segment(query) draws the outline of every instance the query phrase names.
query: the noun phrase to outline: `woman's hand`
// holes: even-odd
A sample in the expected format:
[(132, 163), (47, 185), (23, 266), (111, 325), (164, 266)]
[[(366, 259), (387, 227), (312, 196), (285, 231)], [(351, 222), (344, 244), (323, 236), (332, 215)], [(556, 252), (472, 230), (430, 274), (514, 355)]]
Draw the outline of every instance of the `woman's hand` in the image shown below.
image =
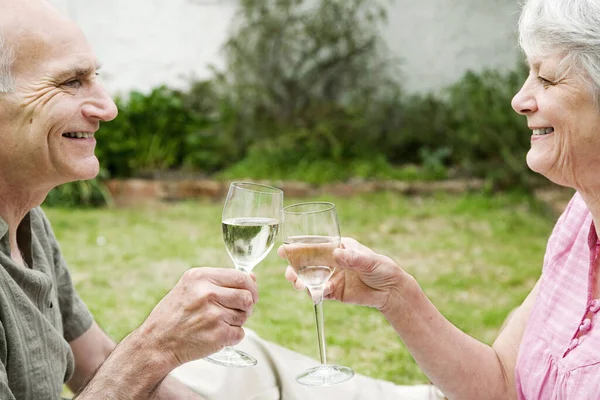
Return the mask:
[[(356, 304), (374, 307), (384, 312), (390, 304), (390, 299), (398, 296), (405, 281), (412, 278), (407, 274), (390, 258), (376, 253), (352, 238), (342, 238), (342, 248), (334, 250), (334, 260), (337, 264), (336, 270), (330, 279), (325, 289), (325, 298), (338, 300), (345, 303)], [(288, 267), (285, 274), (286, 279), (291, 282), (297, 290), (303, 290), (305, 286), (292, 268)], [(285, 250), (281, 246), (277, 252), (281, 257), (285, 257)]]

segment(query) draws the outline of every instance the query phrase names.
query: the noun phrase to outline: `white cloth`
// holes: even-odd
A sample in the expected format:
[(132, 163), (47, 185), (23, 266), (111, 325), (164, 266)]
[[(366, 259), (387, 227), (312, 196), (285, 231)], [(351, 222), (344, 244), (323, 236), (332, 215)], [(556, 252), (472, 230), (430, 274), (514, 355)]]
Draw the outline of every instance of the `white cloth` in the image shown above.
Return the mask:
[(444, 399), (440, 392), (430, 385), (399, 386), (386, 381), (369, 378), (358, 374), (345, 383), (327, 387), (305, 387), (295, 381), (296, 375), (307, 369), (318, 365), (318, 362), (308, 357), (261, 339), (252, 331), (246, 328), (246, 338), (236, 348), (258, 358), (258, 366), (247, 368), (230, 368), (219, 366), (203, 360), (188, 363), (174, 370), (171, 375), (175, 377), (208, 400), (338, 400), (435, 400)]

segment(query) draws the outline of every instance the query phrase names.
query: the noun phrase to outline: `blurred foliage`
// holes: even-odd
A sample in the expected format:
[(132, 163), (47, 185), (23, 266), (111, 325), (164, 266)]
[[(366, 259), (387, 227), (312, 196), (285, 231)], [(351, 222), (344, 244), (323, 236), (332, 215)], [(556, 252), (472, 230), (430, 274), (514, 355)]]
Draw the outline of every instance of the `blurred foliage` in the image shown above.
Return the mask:
[(196, 99), (211, 93), (210, 83), (198, 82), (191, 89), (189, 93), (182, 93), (163, 86), (155, 88), (147, 95), (133, 91), (127, 99), (117, 98), (116, 102), (120, 112), (116, 119), (101, 128), (96, 152), (101, 163), (113, 177), (148, 176), (157, 171), (162, 171), (173, 168), (182, 168), (189, 164), (203, 167), (208, 170), (214, 170), (223, 164), (222, 154), (219, 150), (220, 139), (216, 133), (210, 129), (213, 125), (214, 110), (205, 108), (204, 104)]
[(223, 92), (236, 112), (235, 121), (228, 133), (238, 141), (243, 156), (254, 146), (278, 146), (282, 141), (294, 144), (296, 151), (307, 154), (309, 158), (328, 159), (338, 162), (368, 155), (365, 146), (374, 144), (378, 137), (373, 134), (364, 135), (367, 128), (364, 116), (368, 108), (376, 108), (390, 88), (397, 88), (395, 65), (389, 59), (378, 30), (386, 20), (386, 2), (375, 0), (330, 0), (317, 2), (310, 0), (246, 0), (241, 2), (240, 9), (234, 24), (235, 28), (225, 47), (227, 69), (219, 75)]
[(449, 88), (446, 108), (448, 134), (453, 138), (451, 162), (459, 166), (465, 174), (485, 177), (497, 187), (504, 188), (510, 186), (526, 187), (530, 185), (534, 176), (527, 166), (525, 160), (526, 154), (530, 146), (530, 135), (525, 118), (514, 111), (511, 106), (512, 97), (516, 94), (527, 77), (529, 69), (523, 64), (519, 64), (515, 70), (507, 73), (487, 70), (479, 74), (469, 72), (458, 82)]
[(84, 181), (77, 181), (61, 185), (55, 188), (49, 193), (44, 202), (45, 205), (54, 206), (73, 207), (77, 206), (82, 207), (91, 207), (111, 205), (113, 201), (110, 193), (106, 187), (101, 181), (109, 175), (105, 169), (101, 169), (100, 173), (96, 179)]
[[(152, 177), (170, 170), (198, 175), (209, 175), (224, 178), (291, 179), (317, 183), (357, 178), (420, 180), (442, 179), (459, 176), (486, 178), (489, 188), (530, 187), (534, 176), (527, 168), (525, 160), (530, 135), (524, 118), (511, 109), (511, 99), (527, 76), (527, 68), (520, 63), (513, 71), (468, 72), (458, 82), (435, 93), (406, 94), (399, 81), (401, 63), (390, 56), (381, 39), (379, 30), (386, 21), (387, 0), (242, 0), (230, 37), (224, 48), (226, 66), (209, 81), (191, 82), (187, 90), (175, 90), (162, 86), (146, 94), (135, 92), (115, 100), (121, 111), (115, 120), (103, 126), (98, 135), (97, 155), (110, 177)], [(90, 188), (100, 190), (100, 183), (66, 185), (58, 189), (51, 199), (66, 195), (88, 203), (102, 195), (90, 195)]]

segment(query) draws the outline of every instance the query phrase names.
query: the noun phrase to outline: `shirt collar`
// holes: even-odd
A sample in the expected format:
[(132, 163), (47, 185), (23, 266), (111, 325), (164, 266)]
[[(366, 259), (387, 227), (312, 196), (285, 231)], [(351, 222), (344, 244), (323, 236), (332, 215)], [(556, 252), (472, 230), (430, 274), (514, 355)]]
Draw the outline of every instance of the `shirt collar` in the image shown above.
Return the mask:
[(590, 227), (590, 229), (588, 235), (588, 245), (590, 249), (592, 249), (597, 246), (600, 242), (596, 232), (594, 221), (592, 220)]
[[(24, 217), (20, 224), (19, 225), (18, 229), (22, 229), (24, 227), (29, 231), (31, 231), (31, 211), (29, 211)], [(2, 217), (0, 215), (0, 240), (3, 239), (8, 232), (8, 225)]]
[(8, 230), (8, 225), (0, 216), (0, 239), (1, 239), (7, 234)]

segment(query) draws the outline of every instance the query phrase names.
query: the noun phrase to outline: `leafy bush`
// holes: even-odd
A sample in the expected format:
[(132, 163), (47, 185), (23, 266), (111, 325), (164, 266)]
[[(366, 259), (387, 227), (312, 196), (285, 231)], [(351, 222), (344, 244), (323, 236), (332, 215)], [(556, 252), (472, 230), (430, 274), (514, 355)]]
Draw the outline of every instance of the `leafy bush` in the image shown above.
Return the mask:
[(324, 116), (312, 129), (290, 130), (282, 126), (277, 138), (257, 140), (249, 145), (249, 152), (244, 160), (222, 174), (227, 177), (292, 178), (317, 183), (330, 180), (342, 180), (354, 177), (414, 179), (444, 179), (452, 174), (488, 179), (490, 187), (529, 187), (534, 177), (525, 162), (525, 155), (529, 147), (529, 133), (525, 118), (515, 113), (510, 104), (512, 98), (526, 78), (528, 69), (519, 64), (515, 70), (504, 73), (488, 70), (479, 73), (467, 72), (463, 78), (438, 94), (402, 96), (401, 91), (390, 91), (359, 112), (351, 106), (341, 107)]
[[(159, 171), (184, 168), (189, 165), (198, 170), (212, 171), (224, 163), (225, 154), (219, 151), (219, 138), (211, 128), (214, 124), (213, 117), (202, 109), (195, 111), (186, 102), (190, 101), (190, 95), (161, 86), (153, 89), (148, 95), (134, 91), (125, 99), (117, 97), (116, 102), (120, 112), (115, 120), (103, 126), (98, 136), (97, 154), (102, 166), (114, 177), (147, 176)], [(203, 87), (201, 81), (193, 87)]]
[(516, 94), (527, 77), (528, 71), (524, 65), (519, 65), (515, 70), (505, 73), (489, 70), (477, 74), (469, 72), (458, 82), (447, 90), (446, 115), (448, 134), (452, 139), (452, 155), (450, 161), (461, 168), (466, 174), (485, 177), (497, 187), (518, 186), (528, 186), (535, 175), (526, 166), (525, 156), (530, 146), (530, 135), (525, 118), (514, 111), (511, 106), (511, 99)]
[(333, 154), (335, 161), (349, 160), (361, 155), (377, 138), (365, 128), (364, 110), (385, 94), (389, 87), (398, 87), (390, 58), (383, 46), (378, 25), (386, 19), (385, 0), (325, 0), (316, 2), (309, 0), (243, 0), (240, 5), (233, 33), (225, 47), (227, 67), (217, 79), (221, 96), (227, 100), (230, 113), (221, 116), (223, 124), (221, 134), (236, 140), (241, 150), (237, 155), (243, 157), (257, 141), (267, 140), (274, 144), (281, 135), (291, 135), (291, 141), (297, 141), (298, 136), (313, 143), (304, 145), (321, 158)]
[(102, 182), (102, 179), (106, 178), (107, 174), (106, 170), (102, 169), (96, 179), (84, 181), (78, 181), (61, 185), (55, 188), (49, 193), (44, 202), (45, 205), (54, 206), (73, 207), (77, 206), (88, 207), (93, 207), (111, 205), (113, 202), (112, 196), (108, 190)]

